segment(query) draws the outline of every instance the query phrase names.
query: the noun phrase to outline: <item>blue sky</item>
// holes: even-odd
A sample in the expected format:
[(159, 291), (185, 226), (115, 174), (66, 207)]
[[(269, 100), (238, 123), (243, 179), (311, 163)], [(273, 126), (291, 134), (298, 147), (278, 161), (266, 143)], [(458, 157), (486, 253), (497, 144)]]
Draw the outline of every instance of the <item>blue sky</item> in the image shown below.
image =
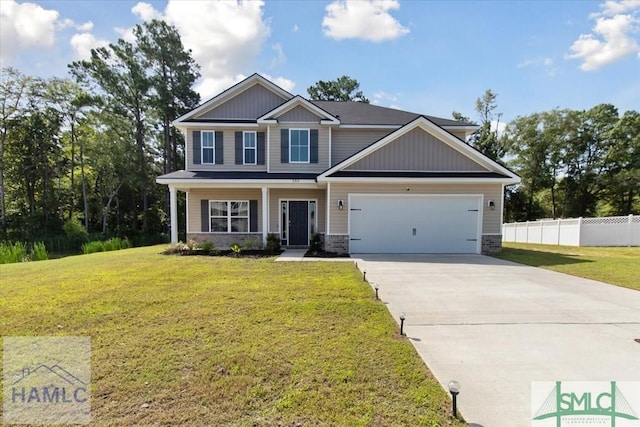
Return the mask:
[(559, 108), (588, 109), (599, 103), (613, 103), (621, 112), (631, 109), (640, 110), (640, 0), (570, 1), (455, 1), (359, 0), (238, 2), (180, 1), (31, 1), (0, 0), (0, 58), (2, 67), (13, 66), (27, 74), (45, 77), (67, 75), (66, 63), (87, 55), (90, 48), (131, 36), (131, 27), (147, 19), (162, 18), (176, 26), (202, 69), (203, 78), (197, 83), (204, 100), (246, 76), (258, 71), (295, 94), (306, 96), (306, 88), (319, 80), (330, 80), (346, 74), (358, 80), (363, 91), (374, 103), (448, 118), (454, 109), (476, 120), (475, 99), (489, 88), (498, 94), (498, 109), (504, 121), (535, 112)]

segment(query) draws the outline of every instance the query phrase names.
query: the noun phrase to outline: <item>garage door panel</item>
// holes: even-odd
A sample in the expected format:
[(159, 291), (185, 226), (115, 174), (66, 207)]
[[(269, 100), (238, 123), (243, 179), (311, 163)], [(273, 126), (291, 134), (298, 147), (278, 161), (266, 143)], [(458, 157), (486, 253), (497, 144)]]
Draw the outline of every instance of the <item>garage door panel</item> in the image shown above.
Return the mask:
[(453, 196), (449, 197), (433, 196), (367, 196), (352, 196), (350, 204), (350, 252), (355, 253), (477, 253), (477, 245), (479, 221), (479, 196)]

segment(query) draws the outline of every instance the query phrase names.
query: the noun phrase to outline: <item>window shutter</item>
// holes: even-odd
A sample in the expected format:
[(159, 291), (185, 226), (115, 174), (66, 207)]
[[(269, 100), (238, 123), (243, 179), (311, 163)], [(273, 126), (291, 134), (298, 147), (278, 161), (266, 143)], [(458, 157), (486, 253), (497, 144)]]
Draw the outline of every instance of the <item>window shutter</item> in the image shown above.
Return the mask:
[(311, 129), (310, 132), (310, 163), (318, 163), (318, 129)]
[(252, 232), (257, 232), (258, 230), (258, 205), (257, 200), (250, 200), (249, 203), (249, 231)]
[(223, 144), (223, 132), (221, 131), (216, 131), (215, 134), (215, 164), (222, 164), (224, 163)]
[(193, 164), (196, 165), (201, 164), (201, 132), (199, 131), (193, 131)]
[(265, 163), (265, 132), (257, 132), (257, 164), (262, 165), (266, 164)]
[(201, 231), (204, 232), (210, 232), (210, 217), (209, 204), (209, 200), (201, 200)]
[(239, 131), (235, 132), (235, 164), (239, 165), (243, 164), (243, 132), (237, 132)]
[(287, 129), (281, 129), (281, 163), (289, 163), (289, 130)]

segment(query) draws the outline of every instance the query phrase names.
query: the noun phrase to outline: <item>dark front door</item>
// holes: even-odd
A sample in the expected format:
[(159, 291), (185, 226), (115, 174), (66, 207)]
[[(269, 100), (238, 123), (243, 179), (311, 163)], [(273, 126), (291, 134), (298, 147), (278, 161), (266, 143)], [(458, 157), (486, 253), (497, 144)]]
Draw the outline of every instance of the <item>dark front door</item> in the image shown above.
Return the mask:
[(289, 201), (289, 235), (288, 244), (292, 246), (307, 246), (309, 241), (308, 236), (308, 201)]

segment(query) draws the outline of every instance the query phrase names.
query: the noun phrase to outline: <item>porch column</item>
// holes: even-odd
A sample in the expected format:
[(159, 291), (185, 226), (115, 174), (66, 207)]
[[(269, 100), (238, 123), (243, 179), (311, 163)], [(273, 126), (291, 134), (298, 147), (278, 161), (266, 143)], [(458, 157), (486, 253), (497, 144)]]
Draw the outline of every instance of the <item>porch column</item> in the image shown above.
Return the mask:
[(170, 225), (171, 243), (178, 243), (178, 231), (177, 208), (177, 190), (175, 187), (169, 186), (170, 196)]
[(262, 231), (263, 245), (264, 243), (266, 246), (268, 231), (268, 188), (266, 187), (262, 187)]

